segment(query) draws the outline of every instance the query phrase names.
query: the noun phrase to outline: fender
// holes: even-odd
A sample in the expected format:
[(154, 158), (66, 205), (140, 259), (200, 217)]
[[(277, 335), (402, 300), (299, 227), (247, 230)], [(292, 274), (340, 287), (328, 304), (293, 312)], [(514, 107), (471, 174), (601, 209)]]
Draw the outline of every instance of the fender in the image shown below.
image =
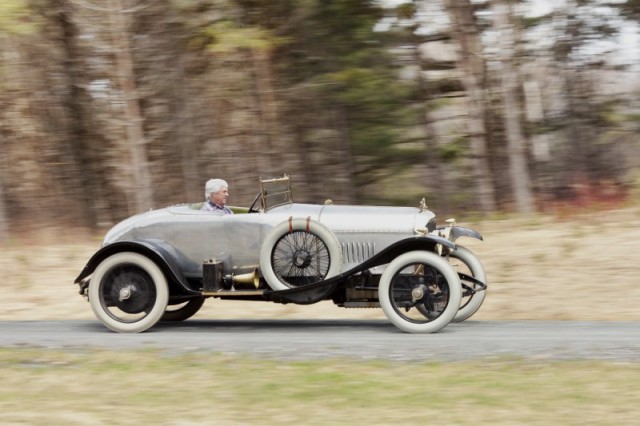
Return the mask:
[[(455, 241), (457, 238), (465, 236), (468, 237), (475, 238), (479, 240), (483, 241), (481, 234), (474, 230), (468, 228), (457, 226), (452, 226), (450, 235), (451, 241)], [(438, 227), (436, 231), (442, 231), (447, 228), (446, 226), (444, 227)]]
[(436, 252), (436, 245), (440, 244), (454, 251), (457, 245), (448, 239), (429, 234), (414, 237), (401, 240), (389, 246), (385, 249), (353, 268), (338, 275), (319, 282), (285, 290), (273, 291), (275, 290), (266, 290), (264, 296), (269, 300), (279, 303), (311, 304), (319, 301), (325, 299), (328, 289), (333, 286), (337, 286), (345, 283), (348, 277), (355, 274), (360, 273), (371, 268), (389, 263), (398, 256), (410, 251), (421, 250), (432, 252)]
[(97, 267), (103, 260), (112, 255), (121, 252), (128, 251), (138, 253), (147, 257), (156, 263), (161, 269), (170, 285), (172, 285), (181, 292), (189, 294), (201, 294), (189, 287), (187, 281), (173, 260), (171, 253), (175, 251), (172, 246), (168, 246), (160, 241), (120, 241), (103, 247), (92, 256), (74, 282), (83, 286), (82, 281), (94, 272)]
[(483, 242), (483, 238), (480, 233), (474, 230), (468, 228), (456, 226), (454, 226), (452, 230), (452, 233), (453, 241), (460, 237), (465, 236), (477, 239)]

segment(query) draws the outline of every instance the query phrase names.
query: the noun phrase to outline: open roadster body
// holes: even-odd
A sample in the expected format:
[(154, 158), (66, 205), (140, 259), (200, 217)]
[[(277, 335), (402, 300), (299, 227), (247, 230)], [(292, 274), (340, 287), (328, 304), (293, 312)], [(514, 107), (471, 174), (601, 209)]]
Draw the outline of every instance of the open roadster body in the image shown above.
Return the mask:
[(407, 333), (430, 333), (438, 331), (452, 321), (464, 321), (480, 308), (486, 294), (486, 275), (481, 263), (471, 251), (455, 243), (460, 236), (483, 239), (476, 231), (457, 226), (452, 219), (444, 227), (437, 227), (434, 214), (421, 202), (418, 208), (333, 205), (330, 201), (318, 205), (293, 203), (289, 177), (285, 177), (260, 181), (260, 190), (250, 208), (233, 207), (234, 215), (220, 215), (200, 210), (201, 203), (178, 205), (139, 214), (117, 224), (106, 234), (101, 249), (93, 255), (75, 281), (80, 287), (80, 293), (87, 297), (96, 316), (107, 328), (117, 332), (142, 332), (160, 321), (182, 321), (194, 315), (208, 298), (310, 304), (331, 299), (336, 305), (347, 308), (381, 307), (391, 322)]

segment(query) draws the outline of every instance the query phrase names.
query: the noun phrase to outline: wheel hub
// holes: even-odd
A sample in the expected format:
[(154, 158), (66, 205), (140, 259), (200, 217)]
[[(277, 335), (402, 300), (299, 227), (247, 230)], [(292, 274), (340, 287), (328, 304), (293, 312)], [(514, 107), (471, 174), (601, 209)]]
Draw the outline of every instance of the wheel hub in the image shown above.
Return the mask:
[(118, 300), (121, 302), (128, 299), (132, 296), (132, 287), (130, 286), (126, 286), (128, 287), (121, 288), (119, 292), (119, 295)]
[(294, 252), (293, 257), (293, 263), (296, 267), (301, 268), (307, 268), (311, 264), (312, 258), (311, 254), (307, 250), (301, 249)]
[(129, 314), (134, 314), (142, 312), (152, 304), (155, 297), (151, 284), (147, 281), (148, 277), (135, 271), (119, 271), (114, 278), (113, 284), (109, 290), (111, 300), (117, 308)]
[(415, 302), (421, 300), (425, 295), (424, 287), (422, 284), (421, 286), (416, 288), (412, 289), (411, 293), (412, 299)]

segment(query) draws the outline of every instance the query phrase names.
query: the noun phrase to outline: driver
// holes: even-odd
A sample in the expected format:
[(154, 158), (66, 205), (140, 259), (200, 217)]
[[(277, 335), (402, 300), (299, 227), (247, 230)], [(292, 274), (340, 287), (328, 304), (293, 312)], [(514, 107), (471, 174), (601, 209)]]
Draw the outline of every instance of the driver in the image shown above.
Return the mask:
[(229, 215), (234, 213), (230, 208), (226, 207), (226, 203), (229, 196), (228, 185), (226, 181), (222, 179), (211, 179), (206, 182), (205, 189), (205, 194), (206, 200), (201, 207), (201, 211), (206, 211), (222, 215)]

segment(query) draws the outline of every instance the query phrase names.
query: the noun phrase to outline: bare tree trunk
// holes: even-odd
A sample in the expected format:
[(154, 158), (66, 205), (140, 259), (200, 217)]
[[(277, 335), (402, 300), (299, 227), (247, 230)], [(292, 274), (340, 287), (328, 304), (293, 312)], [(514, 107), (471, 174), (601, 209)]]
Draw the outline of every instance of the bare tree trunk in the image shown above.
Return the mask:
[[(439, 210), (445, 212), (449, 211), (449, 182), (445, 173), (443, 172), (441, 163), (438, 157), (437, 142), (437, 136), (434, 127), (435, 120), (432, 118), (433, 114), (427, 106), (420, 121), (421, 126), (424, 130), (425, 137), (424, 144), (424, 155), (423, 159), (424, 163), (421, 169), (421, 176), (423, 181), (426, 185), (426, 189), (432, 194), (429, 198), (433, 201), (437, 202)], [(422, 73), (418, 73), (418, 82), (419, 92), (424, 94), (424, 100), (425, 104), (434, 97), (425, 81)], [(421, 59), (419, 51), (419, 45), (416, 45), (413, 50), (413, 59), (416, 64), (421, 64)]]
[(497, 0), (493, 2), (494, 27), (497, 31), (500, 42), (500, 60), (502, 68), (500, 76), (501, 94), (504, 124), (506, 133), (509, 161), (509, 168), (512, 191), (516, 204), (516, 208), (519, 213), (530, 213), (534, 212), (534, 206), (528, 162), (527, 150), (528, 144), (522, 130), (521, 121), (521, 106), (518, 102), (518, 73), (513, 63), (515, 52), (515, 29), (509, 17), (510, 9), (509, 5), (502, 1)]
[[(198, 151), (197, 153), (194, 133), (196, 126), (194, 125), (193, 112), (187, 103), (185, 97), (186, 97), (184, 92), (177, 95), (177, 108), (176, 112), (177, 126), (176, 135), (180, 146), (182, 173), (184, 189), (184, 194), (187, 199), (199, 199), (200, 195), (202, 183), (199, 177), (197, 165)], [(181, 80), (186, 81), (186, 75), (182, 58), (180, 57), (178, 67), (178, 75)], [(185, 90), (191, 93), (191, 87), (187, 87)]]
[[(97, 204), (93, 201), (96, 192), (96, 186), (100, 186), (95, 171), (96, 163), (92, 155), (92, 151), (88, 144), (91, 138), (83, 108), (83, 102), (89, 102), (88, 96), (84, 96), (79, 86), (82, 79), (82, 73), (78, 64), (81, 57), (77, 44), (78, 30), (73, 21), (72, 7), (68, 0), (57, 0), (57, 5), (59, 9), (57, 20), (62, 32), (62, 43), (65, 54), (66, 75), (69, 92), (64, 102), (64, 106), (69, 116), (68, 124), (69, 140), (69, 150), (75, 173), (79, 182), (80, 197), (84, 205), (82, 210), (86, 223), (90, 226), (96, 226), (98, 222)], [(77, 173), (76, 170), (83, 170)]]
[(338, 192), (341, 196), (343, 202), (351, 204), (358, 202), (358, 193), (357, 188), (354, 184), (355, 179), (354, 174), (355, 166), (352, 152), (348, 137), (349, 133), (348, 125), (343, 105), (339, 107), (341, 108), (333, 110), (332, 116), (335, 123), (334, 126), (338, 131), (338, 135), (335, 148), (332, 153), (334, 158), (332, 162), (337, 164), (337, 176), (335, 176), (336, 181), (336, 186), (340, 188)]
[[(7, 207), (5, 203), (4, 186), (4, 175), (6, 168), (5, 166), (7, 162), (6, 155), (6, 142), (4, 139), (2, 132), (2, 128), (0, 128), (0, 243), (4, 243), (9, 238), (8, 223), (8, 214)], [(9, 41), (9, 37), (4, 36), (0, 34), (0, 41), (6, 46)], [(6, 60), (7, 53), (5, 50), (3, 57), (0, 57), (0, 63), (4, 68)], [(1, 96), (0, 100), (4, 101)]]
[(130, 33), (130, 12), (124, 9), (122, 0), (110, 0), (110, 10), (111, 30), (116, 63), (116, 70), (119, 87), (122, 93), (125, 109), (126, 136), (130, 151), (131, 168), (134, 184), (134, 193), (135, 207), (137, 211), (147, 210), (153, 206), (153, 200), (151, 176), (149, 168), (140, 102), (136, 89), (136, 79), (129, 37)]
[(461, 47), (459, 65), (464, 75), (462, 80), (468, 97), (469, 109), (469, 118), (468, 122), (470, 145), (474, 174), (474, 182), (478, 203), (481, 211), (486, 213), (496, 210), (496, 200), (488, 154), (488, 143), (485, 123), (486, 113), (486, 106), (484, 92), (486, 77), (485, 63), (482, 57), (482, 50), (479, 31), (476, 24), (473, 10), (473, 6), (469, 0), (445, 0), (445, 5), (449, 14), (452, 26), (453, 37)]
[(0, 180), (0, 244), (8, 240), (9, 235), (8, 228), (8, 222), (6, 213), (6, 209), (4, 201), (3, 185)]
[[(9, 238), (8, 216), (6, 207), (5, 203), (4, 192), (4, 183), (3, 179), (4, 169), (4, 161), (0, 163), (0, 244), (4, 243)], [(1, 133), (0, 136), (0, 147), (4, 147), (4, 141)]]
[(277, 145), (278, 136), (277, 132), (278, 126), (278, 115), (272, 82), (270, 52), (266, 49), (253, 48), (251, 53), (258, 105), (260, 109), (260, 115), (267, 142), (266, 153), (267, 169), (274, 175), (279, 171), (274, 168), (282, 167), (278, 160), (281, 151)]

